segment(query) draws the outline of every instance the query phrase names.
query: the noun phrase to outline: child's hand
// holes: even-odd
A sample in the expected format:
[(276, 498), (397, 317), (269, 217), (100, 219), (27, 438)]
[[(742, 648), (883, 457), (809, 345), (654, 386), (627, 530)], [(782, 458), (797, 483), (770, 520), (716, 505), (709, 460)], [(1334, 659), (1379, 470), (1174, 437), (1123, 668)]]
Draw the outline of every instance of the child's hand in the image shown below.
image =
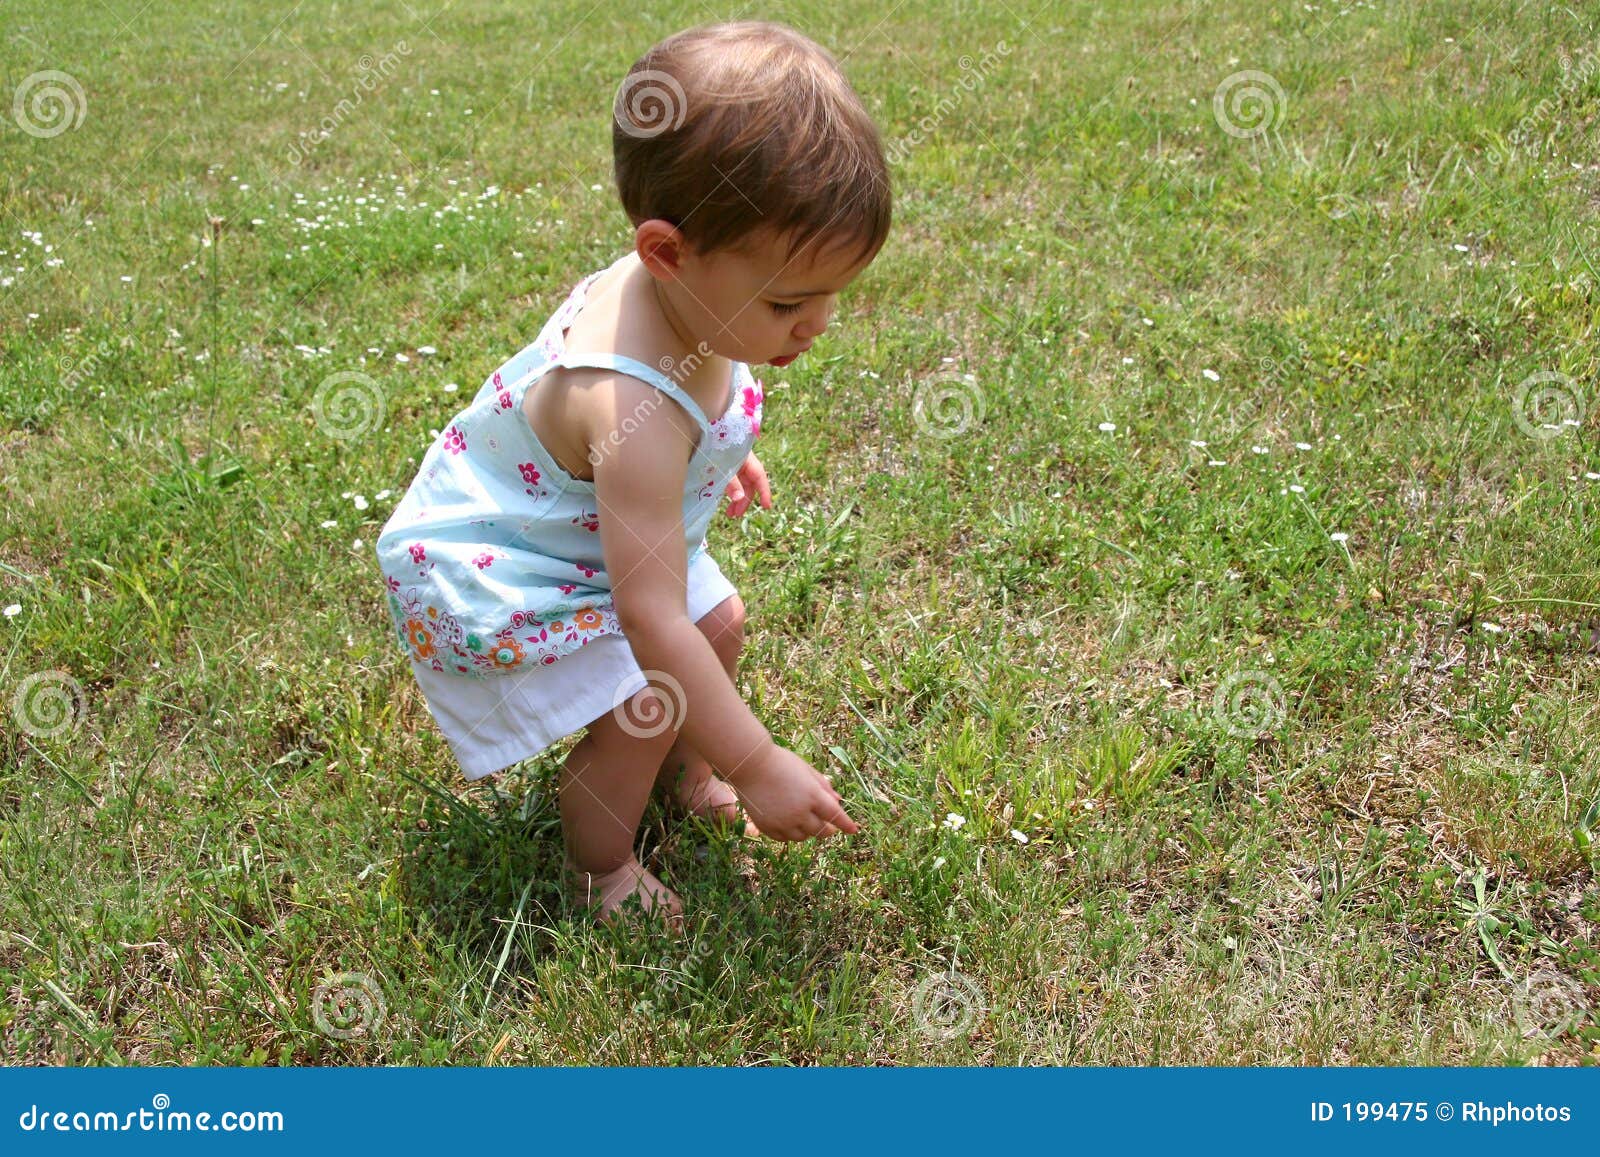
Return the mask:
[(752, 451), (739, 468), (734, 479), (729, 482), (726, 491), (729, 502), (726, 514), (730, 517), (740, 517), (749, 506), (752, 494), (759, 495), (762, 508), (771, 508), (773, 503), (767, 475), (759, 459)]
[(840, 833), (856, 834), (860, 828), (842, 809), (842, 799), (828, 779), (795, 753), (771, 742), (764, 752), (723, 777), (739, 797), (749, 817), (764, 836), (782, 841), (797, 841)]

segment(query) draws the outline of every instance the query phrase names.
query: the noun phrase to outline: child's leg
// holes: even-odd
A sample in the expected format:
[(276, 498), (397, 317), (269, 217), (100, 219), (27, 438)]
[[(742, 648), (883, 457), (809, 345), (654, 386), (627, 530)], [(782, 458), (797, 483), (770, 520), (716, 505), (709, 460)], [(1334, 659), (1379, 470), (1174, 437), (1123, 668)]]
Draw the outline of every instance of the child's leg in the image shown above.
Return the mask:
[(640, 737), (638, 727), (624, 729), (622, 720), (662, 719), (661, 705), (645, 699), (655, 693), (648, 687), (635, 694), (627, 703), (591, 722), (584, 737), (569, 751), (560, 776), (559, 800), (569, 868), (574, 874), (583, 903), (599, 903), (603, 918), (636, 891), (646, 911), (661, 905), (673, 916), (682, 911), (677, 897), (637, 862), (632, 848), (653, 781), (651, 772), (677, 736), (677, 727), (665, 726), (659, 734)]
[[(680, 806), (693, 814), (712, 816), (732, 820), (738, 816), (738, 802), (732, 788), (715, 775), (709, 764), (680, 734), (662, 762), (657, 777), (658, 785), (673, 792)], [(745, 612), (743, 602), (734, 594), (698, 620), (696, 625), (706, 637), (721, 661), (731, 680), (736, 680), (738, 662), (744, 639)]]

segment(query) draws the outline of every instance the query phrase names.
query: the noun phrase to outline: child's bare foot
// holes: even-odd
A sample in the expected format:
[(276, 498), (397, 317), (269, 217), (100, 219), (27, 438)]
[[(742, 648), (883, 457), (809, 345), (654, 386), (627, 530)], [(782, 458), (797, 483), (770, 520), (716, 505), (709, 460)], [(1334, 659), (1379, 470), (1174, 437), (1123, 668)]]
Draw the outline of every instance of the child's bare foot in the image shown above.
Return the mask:
[(600, 873), (585, 872), (569, 862), (567, 867), (578, 901), (583, 907), (595, 909), (596, 919), (608, 923), (631, 897), (636, 897), (640, 907), (647, 916), (665, 918), (673, 928), (681, 928), (683, 908), (679, 897), (639, 863), (636, 857), (630, 857), (628, 861), (612, 871)]
[(737, 795), (729, 785), (712, 771), (709, 765), (702, 760), (691, 762), (678, 760), (665, 764), (657, 781), (668, 789), (674, 802), (684, 813), (705, 818), (742, 832), (747, 837), (754, 838), (760, 835), (755, 825), (746, 818)]

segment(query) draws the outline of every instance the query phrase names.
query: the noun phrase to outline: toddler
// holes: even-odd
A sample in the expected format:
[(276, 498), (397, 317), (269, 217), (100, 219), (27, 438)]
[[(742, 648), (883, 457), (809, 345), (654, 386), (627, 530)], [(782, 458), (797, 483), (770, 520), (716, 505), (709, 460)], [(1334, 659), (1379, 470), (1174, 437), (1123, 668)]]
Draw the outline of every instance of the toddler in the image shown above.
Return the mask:
[(763, 391), (751, 365), (789, 366), (825, 331), (839, 294), (878, 255), (891, 223), (890, 185), (879, 133), (830, 53), (781, 23), (747, 21), (701, 26), (666, 38), (635, 63), (615, 96), (612, 131), (616, 190), (634, 231), (632, 251), (580, 280), (533, 341), (497, 369), (433, 443), (378, 539), (377, 552), (398, 637), (434, 718), (469, 780), (497, 772), (584, 728), (562, 767), (559, 796), (568, 868), (580, 900), (607, 919), (631, 896), (647, 911), (678, 917), (681, 901), (634, 857), (635, 832), (655, 783), (685, 812), (720, 818), (746, 817), (766, 837), (791, 841), (859, 831), (827, 777), (775, 741), (740, 698), (734, 682), (744, 629), (744, 604), (705, 547), (706, 529), (725, 496), (730, 517), (772, 501), (765, 471), (751, 448), (762, 419)]

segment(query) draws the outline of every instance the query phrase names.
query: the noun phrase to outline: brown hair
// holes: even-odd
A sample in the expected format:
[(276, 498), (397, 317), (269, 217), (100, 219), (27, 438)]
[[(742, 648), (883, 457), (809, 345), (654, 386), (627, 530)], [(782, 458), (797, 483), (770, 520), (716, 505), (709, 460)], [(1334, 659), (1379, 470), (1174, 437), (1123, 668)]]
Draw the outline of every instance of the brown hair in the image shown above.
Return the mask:
[(785, 25), (763, 20), (709, 24), (680, 32), (654, 45), (633, 65), (616, 94), (613, 121), (614, 176), (623, 207), (634, 227), (656, 217), (675, 225), (697, 252), (744, 248), (758, 231), (790, 239), (789, 258), (815, 238), (828, 237), (826, 244), (855, 242), (858, 260), (876, 252), (887, 236), (892, 216), (889, 176), (879, 132), (833, 56), (814, 41)]

